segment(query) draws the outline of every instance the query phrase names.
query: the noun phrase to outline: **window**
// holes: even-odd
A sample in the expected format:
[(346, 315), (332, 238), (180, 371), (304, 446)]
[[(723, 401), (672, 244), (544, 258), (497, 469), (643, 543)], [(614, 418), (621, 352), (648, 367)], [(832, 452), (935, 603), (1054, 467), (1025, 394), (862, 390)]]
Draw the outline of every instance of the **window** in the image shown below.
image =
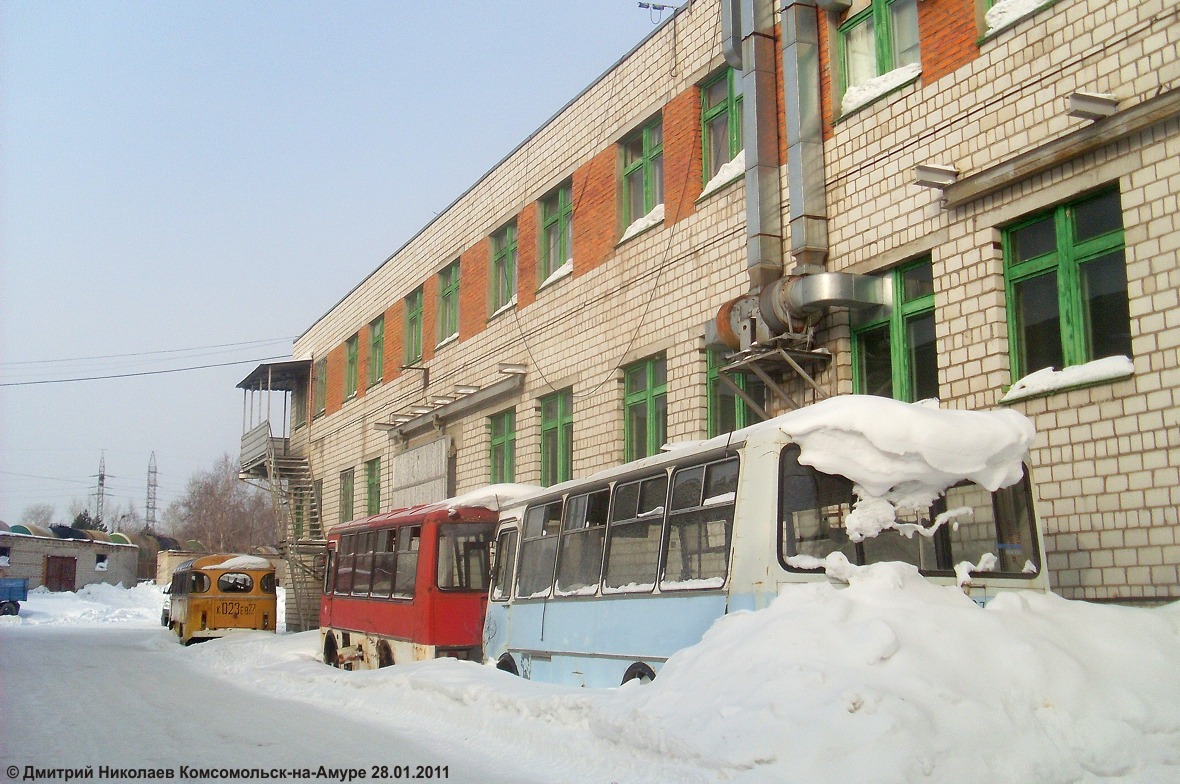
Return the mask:
[(356, 535), (354, 578), (351, 592), (356, 595), (369, 595), (372, 585), (374, 558), (374, 548), (378, 537), (375, 532), (363, 532)]
[[(761, 421), (762, 417), (728, 384), (722, 380), (720, 369), (729, 359), (724, 352), (710, 350), (707, 357), (708, 436), (712, 437), (746, 427)], [(731, 383), (761, 406), (765, 408), (766, 392), (765, 385), (757, 376), (745, 373), (736, 373), (723, 376)]]
[(439, 330), (440, 342), (458, 334), (459, 330), (459, 309), (460, 261), (456, 260), (439, 271)]
[(573, 403), (572, 390), (566, 389), (545, 397), (540, 400), (541, 414), (541, 485), (546, 486), (572, 479), (572, 433), (573, 429), (572, 408)]
[(492, 309), (493, 313), (508, 305), (516, 297), (517, 243), (517, 228), (514, 220), (492, 235)]
[(740, 77), (731, 67), (701, 87), (703, 160), (702, 171), (704, 183), (712, 179), (724, 165), (733, 159), (743, 148), (741, 117), (742, 99)]
[(842, 92), (853, 86), (861, 85), (878, 76), (906, 65), (920, 64), (917, 0), (871, 0), (870, 6), (847, 20), (838, 30), (841, 64)]
[(559, 500), (550, 503), (531, 507), (525, 512), (521, 548), (521, 556), (515, 596), (523, 599), (547, 597), (552, 587), (563, 503)]
[(560, 553), (556, 581), (556, 591), (558, 595), (589, 595), (596, 592), (601, 576), (610, 493), (607, 488), (571, 497), (566, 502), (562, 524)]
[(371, 588), (368, 595), (380, 598), (413, 598), (421, 530), (420, 526), (404, 526), (399, 528), (380, 530), (371, 534), (373, 551)]
[(369, 349), (368, 386), (373, 386), (383, 381), (384, 349), (384, 316), (380, 316), (369, 324)]
[(662, 120), (658, 116), (654, 121), (624, 140), (622, 144), (623, 164), (623, 213), (625, 225), (629, 225), (650, 213), (656, 206), (664, 202), (663, 185), (663, 153)]
[(738, 481), (739, 460), (735, 457), (708, 464), (679, 469), (673, 475), (668, 517), (665, 564), (661, 590), (677, 590), (721, 587), (726, 579)]
[(518, 535), (516, 529), (502, 531), (496, 543), (494, 569), (492, 580), (491, 601), (505, 601), (509, 599), (514, 578), (517, 540)]
[(938, 397), (938, 367), (935, 329), (933, 273), (930, 259), (925, 260), (888, 272), (885, 281), (891, 293), (891, 304), (877, 310), (862, 323), (853, 322), (853, 360), (854, 388), (857, 393), (889, 397), (910, 402)]
[(666, 419), (667, 408), (666, 393), (666, 358), (661, 354), (627, 367), (624, 372), (625, 380), (624, 400), (625, 414), (625, 461), (631, 461), (657, 453), (667, 440)]
[(494, 525), (483, 523), (455, 523), (441, 526), (438, 536), (437, 586), (443, 590), (457, 590), (486, 592), (488, 588), (490, 544), (494, 533)]
[(355, 495), (354, 480), (354, 469), (351, 468), (341, 472), (340, 477), (340, 499), (339, 503), (340, 511), (339, 522), (343, 523), (350, 522), (354, 517), (354, 499)]
[(365, 462), (366, 496), (366, 513), (371, 516), (380, 513), (381, 497), (381, 459), (378, 457)]
[(327, 366), (327, 362), (326, 358), (321, 358), (314, 363), (313, 370), (313, 417), (318, 417), (322, 415), (326, 412)]
[(490, 439), (490, 458), (491, 464), (490, 479), (492, 483), (514, 482), (515, 444), (515, 410), (507, 410), (489, 417)]
[(108, 554), (95, 554), (95, 571), (107, 571), (109, 567)]
[(415, 365), (423, 359), (423, 290), (421, 286), (408, 295), (404, 300), (405, 312), (405, 340), (404, 357), (406, 365)]
[(293, 387), (291, 400), (293, 419), (293, 427), (299, 427), (305, 425), (307, 420), (307, 387), (304, 381), (299, 381)]
[(548, 279), (552, 273), (572, 260), (572, 183), (567, 181), (541, 201), (542, 240), (541, 257), (539, 273), (542, 282)]
[(253, 588), (253, 580), (249, 575), (239, 572), (228, 572), (221, 575), (217, 581), (218, 590), (222, 593), (249, 593)]
[(358, 357), (359, 335), (355, 334), (346, 341), (345, 346), (346, 360), (344, 378), (344, 395), (346, 399), (355, 395), (357, 391), (358, 381)]
[(1118, 191), (1111, 191), (1060, 206), (1009, 227), (1003, 234), (1009, 329), (1014, 380), (1047, 367), (1058, 369), (1110, 356), (1131, 356), (1131, 340), (1121, 207)]
[(669, 476), (662, 472), (654, 476), (615, 486), (611, 505), (607, 538), (603, 587), (604, 593), (649, 592), (653, 589), (657, 578), (662, 530)]

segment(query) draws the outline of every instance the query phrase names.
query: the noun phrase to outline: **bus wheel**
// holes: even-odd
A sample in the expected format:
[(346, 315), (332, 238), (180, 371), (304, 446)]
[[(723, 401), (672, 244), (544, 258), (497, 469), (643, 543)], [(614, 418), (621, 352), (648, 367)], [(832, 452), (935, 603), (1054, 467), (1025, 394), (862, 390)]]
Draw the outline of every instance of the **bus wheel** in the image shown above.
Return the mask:
[(386, 641), (380, 641), (377, 647), (378, 659), (378, 668), (384, 668), (394, 665), (394, 658), (390, 647)]
[(12, 601), (6, 601), (0, 604), (0, 615), (19, 615), (19, 603)]
[(325, 637), (323, 656), (324, 662), (334, 667), (339, 667), (337, 652), (337, 645), (334, 633), (328, 632)]
[(517, 666), (511, 655), (507, 653), (503, 653), (499, 658), (496, 665), (496, 669), (504, 671), (516, 676), (519, 676), (519, 671)]
[(643, 683), (651, 682), (656, 678), (655, 674), (651, 667), (644, 663), (640, 662), (636, 662), (629, 666), (625, 672), (621, 682), (624, 684), (633, 680), (638, 680)]

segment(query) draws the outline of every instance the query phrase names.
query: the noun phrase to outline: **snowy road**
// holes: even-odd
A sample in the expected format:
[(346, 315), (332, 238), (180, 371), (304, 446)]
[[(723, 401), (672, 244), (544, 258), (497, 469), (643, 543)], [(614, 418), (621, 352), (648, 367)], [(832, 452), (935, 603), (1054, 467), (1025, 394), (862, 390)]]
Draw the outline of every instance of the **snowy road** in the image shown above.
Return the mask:
[[(171, 768), (179, 772), (180, 766), (231, 768), (365, 768), (371, 775), (373, 766), (445, 766), (450, 781), (489, 781), (486, 772), (475, 768), (458, 753), (427, 749), (410, 738), (391, 737), (388, 728), (359, 717), (351, 720), (313, 705), (237, 689), (233, 682), (210, 674), (193, 648), (183, 649), (166, 630), (120, 626), (114, 628), (26, 626), (0, 629), (0, 697), (3, 726), (0, 736), (0, 768), (33, 766), (37, 768)], [(513, 775), (499, 780), (527, 782), (531, 780)]]

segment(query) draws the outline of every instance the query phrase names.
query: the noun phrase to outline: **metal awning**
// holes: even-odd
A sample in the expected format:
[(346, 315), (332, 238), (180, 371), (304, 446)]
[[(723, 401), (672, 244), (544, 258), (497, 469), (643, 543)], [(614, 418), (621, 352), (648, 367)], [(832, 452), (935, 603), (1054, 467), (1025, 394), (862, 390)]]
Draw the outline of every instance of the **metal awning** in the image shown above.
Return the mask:
[(306, 385), (310, 376), (312, 361), (308, 360), (285, 360), (287, 361), (260, 364), (235, 387), (245, 390), (264, 390), (293, 392), (297, 387)]

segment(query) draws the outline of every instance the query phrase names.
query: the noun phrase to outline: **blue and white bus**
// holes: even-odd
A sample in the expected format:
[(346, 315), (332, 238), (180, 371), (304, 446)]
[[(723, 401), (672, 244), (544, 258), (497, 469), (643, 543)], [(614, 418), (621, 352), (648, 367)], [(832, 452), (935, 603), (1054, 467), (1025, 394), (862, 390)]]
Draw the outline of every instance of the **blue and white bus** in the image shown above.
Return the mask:
[[(635, 678), (651, 679), (672, 653), (698, 642), (711, 624), (727, 612), (765, 607), (786, 584), (828, 579), (820, 560), (839, 552), (852, 564), (907, 561), (932, 580), (962, 585), (965, 564), (982, 564), (963, 587), (980, 604), (998, 589), (1049, 589), (1031, 482), (1023, 460), (1032, 441), (1032, 428), (1017, 412), (951, 412), (878, 398), (838, 397), (710, 441), (669, 451), (544, 490), (501, 513), (484, 635), (485, 656), (500, 668), (535, 680), (585, 686), (614, 686)], [(888, 501), (896, 519), (878, 535), (862, 538), (848, 522), (850, 512), (867, 498)], [(918, 511), (912, 499), (926, 497)], [(981, 478), (994, 492), (972, 480)]]

